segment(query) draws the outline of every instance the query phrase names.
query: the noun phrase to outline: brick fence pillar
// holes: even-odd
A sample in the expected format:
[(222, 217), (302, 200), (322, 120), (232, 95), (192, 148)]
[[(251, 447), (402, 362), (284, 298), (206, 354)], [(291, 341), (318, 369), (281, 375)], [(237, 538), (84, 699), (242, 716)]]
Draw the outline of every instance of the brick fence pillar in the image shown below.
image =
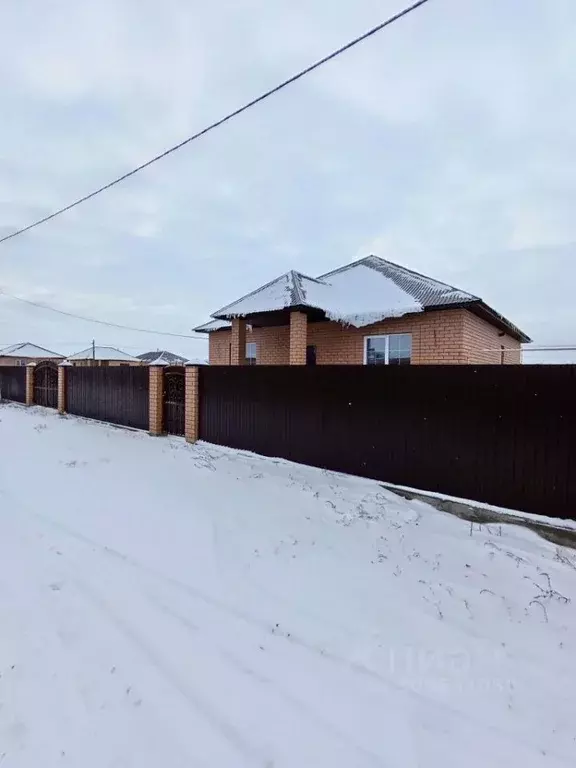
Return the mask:
[(187, 442), (194, 443), (199, 439), (199, 370), (198, 366), (186, 366), (185, 373), (185, 437)]
[(231, 343), (231, 365), (245, 365), (246, 359), (246, 321), (241, 318), (235, 318), (232, 320)]
[(292, 311), (290, 314), (290, 348), (289, 365), (306, 365), (307, 334), (307, 318), (306, 314), (298, 311)]
[(150, 366), (149, 371), (149, 433), (154, 436), (158, 436), (163, 434), (163, 375), (164, 370), (162, 366)]
[(26, 367), (26, 405), (30, 406), (34, 404), (34, 371), (36, 364), (34, 363), (29, 363)]
[(66, 403), (67, 381), (67, 375), (68, 365), (60, 364), (58, 367), (58, 412), (63, 415), (66, 411)]

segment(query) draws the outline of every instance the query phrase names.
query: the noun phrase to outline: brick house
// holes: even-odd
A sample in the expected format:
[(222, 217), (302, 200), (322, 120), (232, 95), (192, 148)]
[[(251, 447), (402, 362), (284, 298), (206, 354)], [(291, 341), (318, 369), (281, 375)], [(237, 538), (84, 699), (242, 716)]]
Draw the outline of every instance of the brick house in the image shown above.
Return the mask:
[(212, 314), (212, 320), (193, 330), (209, 334), (209, 361), (211, 365), (400, 364), (521, 364), (521, 344), (530, 341), (529, 337), (478, 297), (375, 256), (369, 256), (316, 278), (292, 270)]
[(73, 366), (94, 367), (140, 366), (146, 365), (146, 362), (136, 357), (133, 357), (118, 349), (106, 346), (95, 346), (74, 354), (67, 358), (66, 362)]
[(0, 366), (25, 366), (33, 362), (53, 361), (57, 363), (64, 359), (64, 355), (51, 351), (28, 342), (13, 345), (0, 350)]

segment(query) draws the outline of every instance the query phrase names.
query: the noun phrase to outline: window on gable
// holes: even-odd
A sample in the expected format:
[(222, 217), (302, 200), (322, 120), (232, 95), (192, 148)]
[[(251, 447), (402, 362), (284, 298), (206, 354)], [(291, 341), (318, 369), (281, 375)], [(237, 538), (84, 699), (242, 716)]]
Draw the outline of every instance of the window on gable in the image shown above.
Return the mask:
[(412, 343), (412, 338), (411, 334), (392, 334), (388, 335), (370, 336), (365, 337), (364, 363), (368, 365), (406, 365), (411, 363)]
[(246, 363), (248, 365), (256, 365), (257, 361), (257, 346), (255, 342), (250, 342), (246, 344), (246, 353), (245, 351)]

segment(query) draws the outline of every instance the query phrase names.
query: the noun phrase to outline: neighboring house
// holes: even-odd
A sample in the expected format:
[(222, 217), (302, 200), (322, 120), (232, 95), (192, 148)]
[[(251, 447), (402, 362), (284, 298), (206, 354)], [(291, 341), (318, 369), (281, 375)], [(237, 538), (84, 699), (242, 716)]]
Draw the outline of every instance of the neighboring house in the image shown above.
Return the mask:
[(143, 361), (136, 357), (131, 356), (120, 350), (112, 347), (104, 346), (94, 346), (82, 351), (68, 357), (66, 361), (73, 366), (100, 367), (112, 366), (141, 366), (146, 364)]
[(0, 366), (25, 366), (32, 362), (52, 361), (57, 363), (64, 359), (64, 355), (51, 351), (28, 342), (24, 342), (0, 350)]
[(158, 365), (166, 365), (171, 366), (184, 365), (187, 361), (187, 359), (179, 355), (163, 350), (157, 350), (138, 355), (138, 358), (146, 364), (150, 364), (154, 363)]
[(530, 341), (529, 337), (478, 297), (378, 257), (369, 256), (316, 278), (292, 270), (214, 313), (210, 322), (197, 327), (195, 331), (209, 334), (209, 361), (211, 365), (268, 364), (294, 365), (335, 364), (521, 364), (521, 344)]

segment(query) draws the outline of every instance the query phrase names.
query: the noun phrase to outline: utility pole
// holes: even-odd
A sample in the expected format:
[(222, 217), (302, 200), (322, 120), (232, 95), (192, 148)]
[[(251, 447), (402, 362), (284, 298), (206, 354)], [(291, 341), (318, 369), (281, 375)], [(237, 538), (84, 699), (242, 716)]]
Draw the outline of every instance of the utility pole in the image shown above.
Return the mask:
[(95, 341), (93, 338), (92, 345), (92, 356), (93, 362), (95, 359)]

